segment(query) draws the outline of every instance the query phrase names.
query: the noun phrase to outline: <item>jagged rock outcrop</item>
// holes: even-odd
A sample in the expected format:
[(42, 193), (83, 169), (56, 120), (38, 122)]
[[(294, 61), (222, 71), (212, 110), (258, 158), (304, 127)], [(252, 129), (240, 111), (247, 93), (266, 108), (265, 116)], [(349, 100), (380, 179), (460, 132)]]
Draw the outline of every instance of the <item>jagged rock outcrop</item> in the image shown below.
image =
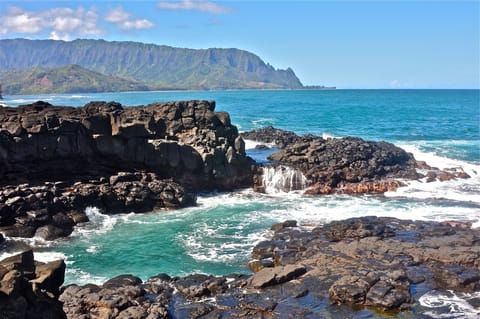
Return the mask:
[(47, 239), (52, 239), (71, 234), (74, 224), (86, 220), (83, 211), (87, 206), (97, 206), (106, 213), (143, 212), (159, 208), (175, 208), (194, 204), (194, 198), (189, 192), (232, 189), (251, 186), (253, 161), (245, 155), (245, 145), (236, 128), (232, 125), (228, 113), (215, 111), (215, 101), (181, 101), (166, 103), (155, 103), (145, 106), (125, 107), (115, 102), (91, 102), (80, 108), (53, 106), (43, 101), (15, 108), (5, 107), (0, 108), (0, 202), (0, 228), (10, 236), (30, 237), (36, 234)]
[(45, 264), (34, 261), (33, 252), (30, 250), (0, 261), (0, 313), (2, 318), (7, 319), (34, 319), (41, 318), (62, 319), (67, 318), (62, 308), (62, 303), (58, 300), (59, 294), (59, 290), (64, 281), (65, 263), (61, 260), (52, 262)]
[(54, 178), (64, 179), (72, 174), (79, 176), (108, 174), (143, 169), (167, 177), (171, 177), (193, 190), (230, 189), (250, 185), (251, 179), (250, 167), (252, 163), (245, 155), (244, 143), (238, 135), (237, 128), (231, 124), (229, 114), (222, 112), (214, 112), (215, 101), (185, 101), (184, 102), (154, 103), (146, 106), (126, 107), (114, 102), (91, 102), (80, 108), (66, 107), (56, 107), (44, 102), (40, 102), (15, 108), (0, 108), (0, 158), (3, 170), (1, 174), (2, 182), (41, 179), (50, 181)]
[[(270, 240), (259, 243), (253, 250), (252, 257), (258, 261), (266, 261), (251, 275), (227, 275), (218, 277), (201, 274), (173, 278), (165, 274), (160, 274), (145, 281), (131, 275), (125, 275), (114, 278), (101, 285), (70, 285), (63, 288), (61, 298), (68, 318), (93, 318), (92, 314), (113, 318), (235, 318), (348, 318), (373, 316), (373, 311), (412, 311), (406, 315), (418, 315), (427, 310), (418, 306), (418, 299), (424, 294), (433, 290), (471, 293), (480, 290), (480, 229), (471, 229), (468, 224), (446, 222), (442, 223), (401, 220), (393, 218), (363, 217), (334, 222), (308, 230), (297, 227), (295, 220), (274, 225), (275, 232)], [(357, 306), (369, 306), (365, 310)]]
[[(282, 149), (268, 156), (270, 160), (276, 164), (291, 166), (301, 172), (307, 180), (306, 194), (317, 194), (344, 193), (350, 194), (361, 193), (382, 193), (395, 190), (402, 185), (401, 179), (414, 180), (428, 176), (428, 181), (439, 180), (446, 180), (454, 178), (469, 178), (467, 174), (461, 170), (441, 171), (422, 162), (417, 162), (413, 155), (390, 143), (381, 141), (377, 142), (366, 141), (360, 138), (351, 137), (328, 139), (312, 135), (299, 136), (292, 132), (269, 127), (259, 130), (242, 133), (244, 138), (266, 143), (273, 143)], [(265, 179), (255, 175), (254, 179), (255, 189), (261, 191), (265, 189)], [(419, 173), (417, 169), (422, 169), (426, 174)]]

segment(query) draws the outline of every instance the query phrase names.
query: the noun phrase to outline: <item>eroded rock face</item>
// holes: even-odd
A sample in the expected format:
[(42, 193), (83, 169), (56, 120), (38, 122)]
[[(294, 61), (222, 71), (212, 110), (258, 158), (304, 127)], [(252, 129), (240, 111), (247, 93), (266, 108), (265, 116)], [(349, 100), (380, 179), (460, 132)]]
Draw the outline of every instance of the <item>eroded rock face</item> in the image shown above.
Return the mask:
[(64, 283), (65, 264), (62, 260), (44, 264), (34, 261), (33, 252), (30, 250), (0, 261), (0, 311), (2, 318), (9, 319), (32, 319), (41, 318), (62, 319), (67, 318), (58, 299), (60, 286)]
[(53, 106), (44, 102), (39, 102), (14, 108), (5, 107), (0, 109), (0, 159), (2, 163), (1, 178), (3, 184), (21, 181), (29, 182), (33, 179), (52, 181), (52, 179), (63, 180), (72, 173), (78, 176), (86, 175), (97, 176), (102, 174), (107, 175), (120, 171), (145, 170), (166, 177), (171, 177), (192, 190), (230, 189), (251, 185), (251, 160), (245, 156), (244, 145), (235, 126), (231, 125), (229, 114), (222, 112), (214, 112), (215, 101), (184, 101), (183, 102), (155, 103), (145, 106), (125, 107), (115, 102), (91, 102), (80, 108)]

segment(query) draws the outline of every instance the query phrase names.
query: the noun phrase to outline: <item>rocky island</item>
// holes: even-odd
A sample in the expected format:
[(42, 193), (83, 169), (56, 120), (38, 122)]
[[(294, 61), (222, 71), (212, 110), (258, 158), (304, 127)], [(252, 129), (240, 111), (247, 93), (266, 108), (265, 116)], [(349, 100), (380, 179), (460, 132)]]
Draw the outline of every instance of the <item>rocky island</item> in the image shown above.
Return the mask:
[[(435, 179), (468, 178), (462, 171), (441, 171), (415, 160), (412, 155), (389, 143), (364, 141), (358, 138), (326, 139), (311, 135), (302, 136), (270, 127), (240, 135), (227, 113), (216, 112), (214, 101), (181, 101), (128, 107), (115, 102), (91, 102), (80, 108), (54, 106), (42, 101), (14, 108), (0, 106), (0, 231), (7, 237), (41, 237), (49, 241), (69, 235), (77, 224), (89, 221), (83, 210), (88, 206), (95, 206), (108, 214), (179, 208), (195, 204), (195, 194), (200, 191), (227, 190), (252, 186), (258, 191), (265, 191), (265, 172), (269, 167), (258, 165), (246, 154), (243, 138), (276, 145), (280, 150), (270, 156), (274, 169), (288, 167), (305, 178), (305, 192), (312, 195), (339, 193), (380, 193), (399, 187), (404, 179)], [(63, 285), (66, 263), (59, 261), (43, 264), (35, 261), (31, 249), (0, 262), (0, 312), (5, 318), (337, 318), (374, 316), (378, 312), (394, 314), (400, 311), (420, 312), (419, 298), (429, 291), (468, 293), (480, 291), (480, 230), (460, 222), (425, 222), (373, 217), (362, 217), (320, 225), (298, 226), (294, 220), (272, 226), (271, 238), (254, 247), (249, 265), (254, 274), (232, 274), (219, 277), (201, 274), (179, 277), (160, 274), (144, 281), (132, 274), (113, 278), (101, 285)], [(478, 307), (479, 300), (471, 297), (470, 306)]]
[[(274, 144), (280, 150), (270, 155), (269, 159), (277, 166), (286, 166), (296, 169), (299, 174), (303, 174), (305, 192), (310, 195), (339, 193), (346, 194), (381, 193), (394, 190), (403, 185), (402, 180), (416, 180), (426, 177), (428, 182), (439, 180), (443, 181), (456, 178), (470, 178), (462, 169), (441, 170), (434, 167), (430, 167), (427, 163), (415, 160), (412, 154), (390, 143), (366, 141), (360, 138), (352, 137), (325, 139), (319, 136), (309, 135), (299, 136), (293, 132), (270, 127), (242, 133), (243, 138), (262, 143)], [(265, 191), (265, 181), (261, 176), (266, 168), (258, 168), (254, 187), (259, 191)]]

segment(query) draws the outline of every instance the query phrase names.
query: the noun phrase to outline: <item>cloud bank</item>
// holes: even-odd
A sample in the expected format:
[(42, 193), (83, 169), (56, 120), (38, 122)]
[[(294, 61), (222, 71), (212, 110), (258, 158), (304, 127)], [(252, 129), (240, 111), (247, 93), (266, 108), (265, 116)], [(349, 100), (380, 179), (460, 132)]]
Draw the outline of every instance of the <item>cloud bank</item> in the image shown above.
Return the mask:
[(36, 34), (48, 30), (50, 33), (50, 38), (60, 40), (58, 39), (68, 40), (71, 34), (86, 35), (94, 35), (101, 34), (102, 30), (98, 26), (98, 17), (94, 9), (87, 10), (81, 7), (76, 9), (66, 8), (55, 8), (38, 12), (26, 11), (19, 7), (9, 7), (4, 15), (0, 17), (0, 34), (4, 35), (12, 33)]
[[(0, 35), (21, 34), (31, 34), (48, 33), (50, 39), (59, 40), (69, 40), (74, 36), (84, 36), (99, 35), (105, 32), (99, 25), (101, 21), (95, 9), (85, 9), (81, 7), (74, 9), (66, 7), (62, 7), (39, 11), (27, 11), (19, 7), (9, 7), (4, 14), (0, 14)], [(116, 7), (108, 12), (104, 17), (104, 21), (113, 24), (118, 28), (122, 30), (132, 30), (147, 29), (155, 26), (152, 22), (146, 19), (133, 19), (131, 14), (127, 12), (121, 7)]]

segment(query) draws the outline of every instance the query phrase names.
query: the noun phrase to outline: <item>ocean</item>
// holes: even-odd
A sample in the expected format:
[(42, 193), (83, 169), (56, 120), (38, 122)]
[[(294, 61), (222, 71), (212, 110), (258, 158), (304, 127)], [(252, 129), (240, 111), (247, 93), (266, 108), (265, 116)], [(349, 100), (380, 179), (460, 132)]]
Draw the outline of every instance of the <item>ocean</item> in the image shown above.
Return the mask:
[[(452, 220), (470, 221), (476, 227), (480, 227), (480, 90), (334, 90), (330, 91), (302, 90), (266, 91), (193, 91), (68, 94), (5, 97), (1, 103), (14, 106), (41, 100), (57, 105), (81, 106), (90, 101), (117, 101), (125, 105), (138, 105), (161, 101), (200, 99), (216, 100), (216, 110), (229, 112), (233, 123), (243, 132), (269, 125), (301, 134), (310, 133), (333, 138), (354, 136), (373, 141), (384, 140), (395, 144), (414, 154), (416, 160), (425, 160), (429, 165), (441, 168), (461, 168), (470, 175), (471, 179), (426, 183), (419, 181), (408, 182), (407, 186), (383, 195), (347, 195), (307, 196), (297, 192), (285, 193), (273, 190), (266, 194), (255, 193), (248, 189), (229, 193), (214, 193), (198, 194), (198, 206), (174, 211), (157, 211), (145, 214), (102, 215), (93, 207), (87, 209), (91, 222), (76, 229), (69, 238), (50, 243), (35, 239), (28, 240), (36, 246), (36, 258), (46, 261), (64, 257), (67, 264), (66, 283), (100, 283), (114, 276), (127, 273), (136, 275), (144, 279), (162, 272), (179, 276), (197, 272), (210, 274), (249, 273), (247, 265), (251, 250), (256, 243), (269, 237), (271, 224), (289, 219), (296, 219), (301, 225), (310, 226), (344, 218), (371, 215), (433, 221)], [(452, 303), (452, 313), (479, 315), (480, 311), (462, 303), (466, 297), (434, 295), (422, 296), (421, 305), (426, 313), (431, 310), (433, 318), (439, 302)], [(259, 161), (266, 161), (269, 151), (254, 150), (255, 143), (247, 141), (247, 153)]]

